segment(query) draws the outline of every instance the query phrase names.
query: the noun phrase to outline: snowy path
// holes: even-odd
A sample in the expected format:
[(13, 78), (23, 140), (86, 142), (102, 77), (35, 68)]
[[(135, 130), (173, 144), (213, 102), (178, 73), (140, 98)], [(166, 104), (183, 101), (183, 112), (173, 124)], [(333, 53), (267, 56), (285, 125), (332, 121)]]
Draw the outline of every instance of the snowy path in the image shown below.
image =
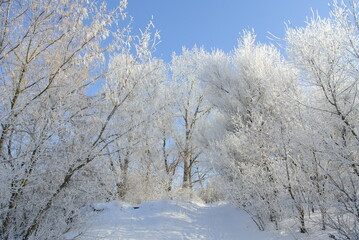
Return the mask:
[[(215, 204), (211, 205), (197, 204), (185, 202), (163, 201), (155, 201), (138, 205), (138, 210), (132, 207), (119, 202), (108, 203), (104, 204), (96, 204), (94, 207), (100, 211), (88, 221), (90, 225), (82, 235), (75, 238), (82, 240), (143, 240), (245, 240), (257, 240), (294, 239), (289, 236), (281, 236), (277, 233), (259, 231), (254, 223), (245, 212), (238, 210), (227, 204)], [(72, 239), (69, 234), (68, 239)]]

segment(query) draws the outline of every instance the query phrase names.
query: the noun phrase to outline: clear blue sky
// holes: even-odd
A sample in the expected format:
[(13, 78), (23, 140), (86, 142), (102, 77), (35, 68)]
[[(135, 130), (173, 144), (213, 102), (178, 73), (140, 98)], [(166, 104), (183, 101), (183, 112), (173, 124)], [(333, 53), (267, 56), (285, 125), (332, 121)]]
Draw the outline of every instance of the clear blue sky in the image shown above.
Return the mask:
[[(134, 17), (134, 22), (133, 29), (137, 30), (145, 27), (153, 14), (155, 27), (160, 31), (161, 38), (161, 42), (154, 55), (169, 61), (173, 51), (180, 53), (183, 45), (191, 49), (195, 44), (198, 46), (203, 46), (208, 50), (218, 48), (228, 52), (232, 50), (237, 44), (237, 40), (241, 32), (245, 29), (254, 29), (259, 41), (264, 42), (268, 41), (268, 31), (279, 37), (283, 37), (285, 28), (284, 22), (290, 21), (293, 26), (303, 26), (307, 16), (312, 16), (311, 9), (318, 10), (321, 16), (328, 16), (329, 9), (328, 4), (331, 0), (128, 0), (128, 5), (127, 12)], [(111, 7), (119, 0), (107, 0)]]

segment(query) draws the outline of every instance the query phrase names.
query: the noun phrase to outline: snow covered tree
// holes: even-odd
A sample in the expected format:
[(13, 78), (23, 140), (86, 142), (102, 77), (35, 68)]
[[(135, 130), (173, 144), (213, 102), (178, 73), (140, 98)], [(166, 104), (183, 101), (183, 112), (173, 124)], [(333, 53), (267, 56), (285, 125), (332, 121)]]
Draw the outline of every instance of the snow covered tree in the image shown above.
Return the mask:
[(174, 92), (176, 108), (178, 108), (178, 122), (179, 134), (175, 137), (175, 141), (181, 161), (183, 164), (183, 174), (182, 187), (185, 189), (192, 188), (193, 178), (193, 170), (198, 161), (202, 151), (197, 143), (196, 145), (194, 137), (197, 130), (198, 132), (198, 123), (209, 114), (209, 108), (205, 101), (203, 89), (199, 76), (202, 62), (206, 55), (206, 52), (202, 49), (195, 48), (191, 50), (188, 50), (184, 48), (181, 55), (172, 57), (172, 62), (171, 66), (172, 78), (174, 82)]
[(306, 27), (294, 29), (288, 29), (286, 40), (288, 44), (287, 52), (301, 72), (307, 101), (301, 103), (310, 114), (308, 124), (311, 132), (309, 135), (316, 143), (311, 150), (316, 168), (326, 180), (325, 185), (329, 184), (330, 190), (320, 194), (319, 202), (322, 208), (331, 208), (337, 210), (332, 214), (325, 214), (327, 224), (339, 231), (339, 235), (344, 239), (353, 239), (358, 238), (358, 207), (357, 203), (358, 193), (358, 169), (357, 162), (358, 152), (357, 148), (358, 140), (358, 101), (357, 97), (358, 89), (359, 40), (358, 35), (358, 3), (350, 0), (347, 6), (344, 1), (339, 4), (335, 1), (329, 18), (322, 18), (315, 16), (308, 22)]
[[(213, 161), (216, 170), (225, 177), (228, 190), (227, 195), (234, 203), (250, 212), (256, 220), (262, 230), (268, 218), (277, 224), (280, 219), (280, 201), (284, 194), (290, 194), (285, 192), (280, 177), (283, 163), (290, 160), (285, 158), (285, 151), (288, 138), (287, 132), (291, 131), (292, 112), (296, 106), (292, 100), (296, 93), (295, 87), (296, 73), (289, 64), (284, 61), (279, 51), (272, 46), (256, 44), (254, 35), (249, 32), (244, 34), (243, 38), (231, 56), (218, 51), (212, 54), (212, 59), (208, 61), (202, 77), (208, 86), (208, 97), (213, 106), (218, 112), (216, 125), (225, 132), (214, 137), (212, 145)], [(302, 213), (302, 204), (298, 201), (297, 205), (298, 211)]]
[[(125, 52), (129, 53), (133, 37), (129, 36), (129, 27), (120, 28), (120, 24), (125, 15), (126, 1), (120, 1), (119, 7), (107, 10), (106, 3), (77, 0), (41, 1), (1, 1), (1, 20), (0, 59), (1, 76), (0, 81), (0, 119), (1, 123), (0, 136), (0, 223), (0, 239), (42, 239), (55, 238), (68, 231), (80, 208), (92, 200), (101, 201), (109, 198), (116, 175), (111, 172), (111, 163), (105, 159), (110, 145), (131, 130), (131, 126), (113, 132), (111, 125), (120, 110), (124, 115), (130, 113), (120, 108), (130, 99), (131, 91), (125, 92), (109, 106), (104, 106), (105, 94), (89, 95), (87, 92), (90, 85), (98, 80), (107, 81), (105, 54), (109, 51)], [(143, 60), (150, 58), (149, 34), (145, 33), (137, 38), (137, 54)], [(136, 73), (140, 70), (151, 72), (149, 64), (140, 65), (133, 61), (129, 61), (125, 68)], [(113, 33), (113, 42), (109, 44), (102, 41)], [(116, 22), (118, 32), (111, 33), (110, 28)]]

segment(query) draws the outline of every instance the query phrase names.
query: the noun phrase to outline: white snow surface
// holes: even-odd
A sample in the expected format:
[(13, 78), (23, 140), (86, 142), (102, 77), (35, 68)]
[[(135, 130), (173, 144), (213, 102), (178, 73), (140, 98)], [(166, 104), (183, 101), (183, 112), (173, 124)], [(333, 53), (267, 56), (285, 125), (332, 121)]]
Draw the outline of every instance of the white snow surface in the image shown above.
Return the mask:
[[(144, 203), (134, 206), (120, 202), (102, 203), (91, 205), (96, 210), (86, 221), (86, 225), (85, 230), (77, 231), (73, 231), (65, 235), (65, 239), (90, 240), (96, 239), (107, 240), (212, 240), (275, 240), (279, 239), (283, 240), (306, 239), (328, 239), (328, 234), (302, 234), (294, 232), (282, 231), (259, 231), (257, 227), (248, 214), (225, 203), (207, 204), (179, 201), (168, 201), (163, 200)], [(138, 210), (133, 208), (138, 206)]]

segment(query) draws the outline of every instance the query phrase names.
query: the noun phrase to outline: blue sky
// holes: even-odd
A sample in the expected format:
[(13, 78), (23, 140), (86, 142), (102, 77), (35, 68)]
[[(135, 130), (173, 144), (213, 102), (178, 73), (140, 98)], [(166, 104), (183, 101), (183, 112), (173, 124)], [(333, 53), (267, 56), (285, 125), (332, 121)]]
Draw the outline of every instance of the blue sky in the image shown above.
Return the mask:
[[(331, 0), (128, 0), (128, 7), (127, 12), (134, 17), (134, 21), (133, 30), (144, 28), (153, 15), (156, 28), (160, 31), (161, 41), (157, 48), (155, 55), (169, 61), (171, 56), (174, 51), (180, 53), (183, 45), (191, 49), (194, 45), (203, 46), (208, 50), (218, 48), (228, 52), (234, 48), (237, 44), (237, 40), (244, 29), (254, 29), (259, 41), (264, 42), (268, 42), (268, 31), (279, 37), (284, 37), (285, 26), (284, 23), (290, 21), (292, 26), (303, 26), (307, 16), (311, 16), (311, 8), (318, 10), (321, 16), (327, 16), (329, 9), (328, 4)], [(119, 0), (107, 0), (110, 6)]]

